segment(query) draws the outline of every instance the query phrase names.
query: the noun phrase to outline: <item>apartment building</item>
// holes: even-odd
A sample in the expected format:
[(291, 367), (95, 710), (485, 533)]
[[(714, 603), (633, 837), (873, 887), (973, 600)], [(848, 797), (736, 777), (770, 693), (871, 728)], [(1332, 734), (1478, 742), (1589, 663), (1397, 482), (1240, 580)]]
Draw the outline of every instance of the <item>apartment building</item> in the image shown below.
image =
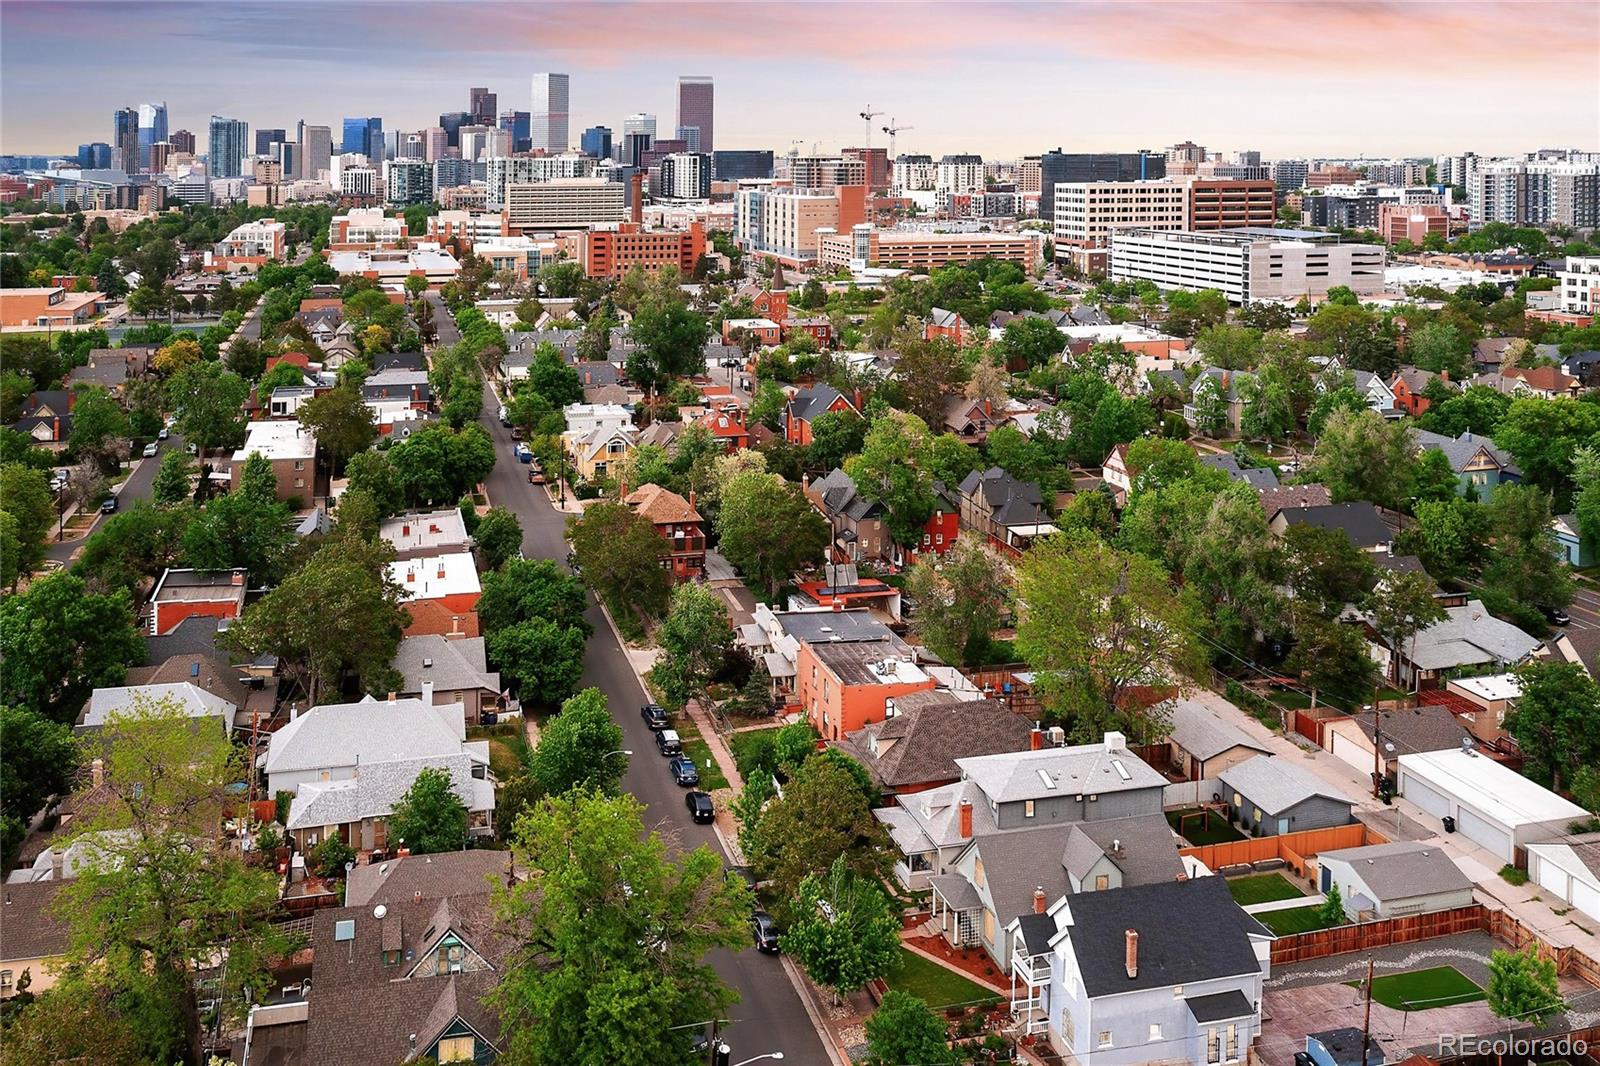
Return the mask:
[(1537, 162), (1507, 160), (1480, 165), (1468, 189), (1470, 218), (1474, 226), (1497, 221), (1516, 226), (1558, 224), (1580, 229), (1588, 229), (1600, 224), (1600, 164), (1556, 161)]
[(790, 161), (789, 176), (794, 188), (830, 188), (840, 186), (865, 186), (867, 182), (867, 163), (864, 159), (839, 156), (798, 156)]
[(712, 159), (710, 155), (702, 152), (682, 152), (669, 155), (661, 161), (659, 190), (653, 185), (652, 190), (658, 198), (680, 200), (704, 200), (710, 197), (712, 174)]
[(1330, 185), (1359, 183), (1367, 178), (1360, 170), (1342, 164), (1321, 164), (1309, 170), (1306, 176), (1305, 187), (1312, 188), (1322, 188)]
[(634, 266), (642, 266), (653, 274), (668, 265), (676, 266), (686, 278), (692, 273), (701, 256), (706, 252), (707, 244), (703, 225), (696, 221), (685, 231), (667, 231), (647, 230), (637, 223), (608, 224), (590, 229), (581, 239), (579, 260), (588, 276), (594, 278), (608, 277), (619, 278)]
[(979, 154), (947, 154), (941, 158), (936, 168), (934, 189), (940, 201), (947, 202), (951, 195), (985, 189), (984, 161)]
[(578, 229), (600, 224), (627, 221), (626, 187), (620, 183), (588, 178), (572, 178), (525, 184), (519, 183), (507, 184), (505, 191), (505, 216), (507, 228), (513, 231), (532, 230)]
[(1027, 271), (1037, 263), (1042, 253), (1042, 240), (1028, 233), (942, 233), (883, 230), (869, 223), (861, 223), (842, 233), (825, 226), (817, 230), (817, 263), (829, 269), (851, 269), (870, 266), (890, 266), (925, 273), (951, 263), (966, 263), (988, 258), (1014, 262)]
[(746, 252), (774, 258), (786, 265), (801, 266), (815, 261), (818, 247), (818, 230), (825, 229), (843, 232), (865, 220), (866, 186), (858, 184), (831, 188), (762, 188), (742, 189), (735, 195), (734, 236)]
[(580, 153), (564, 152), (556, 155), (528, 157), (490, 158), (485, 165), (488, 201), (490, 208), (497, 209), (505, 206), (505, 189), (514, 184), (526, 184), (565, 179), (593, 177), (596, 160)]
[(1309, 170), (1308, 164), (1302, 160), (1281, 160), (1271, 164), (1271, 177), (1278, 193), (1301, 189), (1306, 186)]
[(1563, 312), (1582, 315), (1593, 315), (1600, 311), (1600, 257), (1569, 256), (1566, 260), (1564, 270), (1560, 272), (1560, 307)]
[(1119, 281), (1149, 280), (1162, 289), (1218, 289), (1236, 304), (1266, 301), (1294, 303), (1302, 297), (1321, 298), (1334, 286), (1347, 286), (1359, 295), (1383, 290), (1386, 251), (1382, 246), (1338, 243), (1335, 236), (1314, 231), (1245, 229), (1207, 233), (1145, 229), (1117, 230), (1111, 237), (1110, 276)]
[(1275, 221), (1275, 185), (1270, 179), (1232, 179), (1196, 177), (1185, 180), (1188, 192), (1186, 229), (1194, 231), (1210, 231), (1255, 226), (1272, 227)]
[(1426, 181), (1427, 166), (1425, 164), (1406, 161), (1393, 161), (1369, 164), (1366, 168), (1368, 179), (1387, 185), (1404, 186), (1424, 185)]
[(241, 224), (213, 247), (213, 268), (220, 270), (255, 269), (270, 261), (283, 261), (286, 253), (286, 225), (271, 218)]
[(1100, 182), (1128, 182), (1163, 178), (1167, 175), (1165, 154), (1145, 150), (1129, 153), (1065, 153), (1059, 148), (1040, 155), (1041, 187), (1038, 218), (1049, 221), (1054, 219), (1054, 187), (1061, 183)]
[(396, 248), (408, 236), (406, 220), (402, 217), (387, 217), (383, 208), (351, 208), (346, 214), (334, 216), (330, 222), (329, 250), (388, 249)]
[(930, 154), (903, 154), (898, 156), (893, 165), (892, 188), (901, 193), (912, 191), (933, 191), (937, 180), (938, 168)]
[(1106, 269), (1106, 251), (1111, 233), (1120, 229), (1184, 230), (1189, 212), (1189, 191), (1177, 180), (1119, 182), (1101, 181), (1060, 183), (1055, 186), (1053, 198), (1055, 254), (1058, 261), (1074, 261), (1082, 271), (1099, 273)]
[(271, 463), (276, 483), (276, 498), (280, 501), (298, 500), (308, 504), (314, 495), (317, 442), (313, 434), (293, 420), (267, 420), (248, 423), (245, 443), (232, 457), (230, 478), (233, 490), (237, 490), (245, 463), (252, 454), (262, 455)]
[(1436, 205), (1426, 205), (1382, 204), (1378, 212), (1378, 230), (1386, 244), (1392, 245), (1404, 240), (1419, 246), (1430, 234), (1448, 238), (1449, 232), (1449, 217), (1444, 208)]

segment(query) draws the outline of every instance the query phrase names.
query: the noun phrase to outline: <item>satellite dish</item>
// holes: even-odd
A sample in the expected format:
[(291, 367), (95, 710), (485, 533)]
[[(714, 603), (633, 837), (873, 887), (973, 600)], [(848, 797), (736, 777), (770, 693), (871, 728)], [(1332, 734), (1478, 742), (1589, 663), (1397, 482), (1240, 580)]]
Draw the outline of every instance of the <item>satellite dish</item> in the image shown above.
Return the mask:
[(374, 918), (381, 920), (385, 918), (387, 913), (387, 906), (380, 904), (375, 907), (374, 912)]

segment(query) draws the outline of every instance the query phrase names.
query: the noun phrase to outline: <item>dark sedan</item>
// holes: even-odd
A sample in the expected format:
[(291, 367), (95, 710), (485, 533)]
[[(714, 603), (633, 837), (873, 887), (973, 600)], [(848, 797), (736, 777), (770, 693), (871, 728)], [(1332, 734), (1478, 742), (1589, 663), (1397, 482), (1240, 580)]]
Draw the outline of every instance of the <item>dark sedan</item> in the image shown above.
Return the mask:
[(694, 822), (700, 824), (710, 824), (714, 821), (715, 810), (712, 798), (708, 793), (697, 790), (687, 793), (685, 799), (687, 808)]
[(751, 928), (754, 943), (759, 952), (775, 955), (779, 953), (779, 938), (774, 919), (766, 912), (757, 910), (751, 917)]
[(670, 761), (669, 768), (673, 776), (675, 783), (682, 787), (694, 787), (700, 783), (700, 777), (696, 766), (692, 759), (680, 755)]
[(653, 732), (659, 732), (666, 729), (669, 724), (667, 712), (659, 705), (652, 703), (641, 706), (641, 717), (649, 729)]

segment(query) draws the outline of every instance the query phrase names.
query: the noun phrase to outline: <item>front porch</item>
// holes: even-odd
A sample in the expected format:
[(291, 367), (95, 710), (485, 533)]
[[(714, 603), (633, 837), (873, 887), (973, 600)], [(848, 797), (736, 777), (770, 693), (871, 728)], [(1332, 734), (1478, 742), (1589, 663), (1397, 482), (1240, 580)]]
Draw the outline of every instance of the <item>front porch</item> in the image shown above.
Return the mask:
[(957, 948), (981, 948), (980, 926), (982, 901), (972, 883), (960, 874), (930, 875), (927, 886), (931, 889), (931, 908), (930, 923), (951, 946)]

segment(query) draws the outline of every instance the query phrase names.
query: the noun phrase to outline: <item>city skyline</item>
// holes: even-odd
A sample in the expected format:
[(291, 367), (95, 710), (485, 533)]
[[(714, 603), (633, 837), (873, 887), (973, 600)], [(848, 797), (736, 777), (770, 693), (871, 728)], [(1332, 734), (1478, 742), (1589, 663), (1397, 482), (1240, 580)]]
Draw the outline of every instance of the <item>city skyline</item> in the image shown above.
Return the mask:
[[(432, 127), (441, 111), (467, 107), (470, 86), (488, 86), (504, 109), (527, 110), (531, 74), (549, 70), (571, 74), (570, 137), (593, 124), (616, 127), (634, 111), (674, 116), (679, 77), (698, 72), (716, 79), (718, 147), (833, 150), (862, 142), (862, 108), (885, 112), (872, 129), (895, 119), (901, 152), (975, 152), (1001, 159), (1048, 150), (1133, 150), (1193, 140), (1212, 150), (1260, 149), (1266, 157), (1427, 155), (1464, 150), (1498, 154), (1591, 143), (1600, 127), (1600, 57), (1591, 45), (1600, 29), (1600, 6), (1555, 3), (1428, 6), (1413, 4), (1028, 4), (852, 7), (779, 3), (738, 9), (716, 4), (484, 5), (464, 9), (421, 2), (394, 7), (369, 3), (237, 4), (221, 10), (185, 4), (7, 4), (0, 12), (4, 91), (0, 96), (0, 152), (53, 154), (111, 138), (115, 110), (166, 100), (171, 128), (202, 129), (212, 114), (237, 116), (254, 128), (292, 128), (297, 120), (336, 127), (348, 114), (382, 116), (386, 130)], [(119, 58), (185, 43), (274, 72), (270, 93), (256, 79), (223, 78), (214, 63), (171, 62), (130, 67)], [(422, 24), (448, 19), (453, 33), (430, 44), (430, 63), (418, 66), (393, 61)], [(791, 87), (774, 79), (775, 61), (803, 58), (816, 75)], [(1410, 38), (1420, 58), (1409, 71), (1393, 61), (1393, 48)]]

